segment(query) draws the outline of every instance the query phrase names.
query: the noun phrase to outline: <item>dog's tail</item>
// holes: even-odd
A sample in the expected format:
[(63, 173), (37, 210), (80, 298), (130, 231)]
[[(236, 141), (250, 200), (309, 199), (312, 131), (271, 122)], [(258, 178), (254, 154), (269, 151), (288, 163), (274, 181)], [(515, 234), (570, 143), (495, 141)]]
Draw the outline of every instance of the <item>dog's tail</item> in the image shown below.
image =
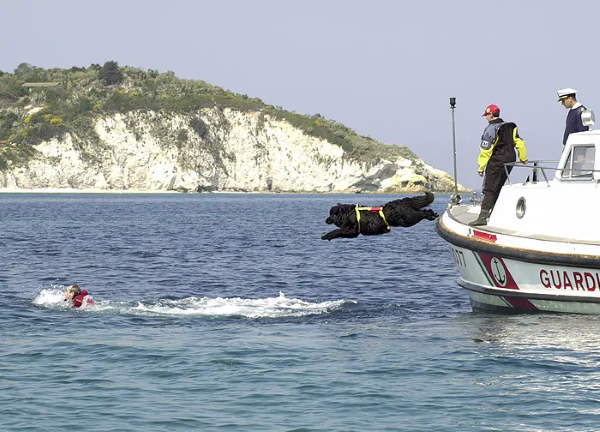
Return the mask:
[(424, 207), (429, 206), (434, 200), (434, 194), (430, 192), (425, 192), (425, 195), (422, 196), (412, 197), (410, 202), (411, 206), (415, 209), (420, 209)]

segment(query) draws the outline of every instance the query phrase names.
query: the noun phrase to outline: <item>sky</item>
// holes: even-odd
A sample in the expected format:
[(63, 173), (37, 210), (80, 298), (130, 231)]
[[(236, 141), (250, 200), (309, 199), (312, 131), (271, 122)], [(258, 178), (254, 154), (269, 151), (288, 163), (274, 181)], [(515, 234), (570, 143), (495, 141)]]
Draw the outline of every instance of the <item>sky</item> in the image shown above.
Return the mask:
[(261, 98), (264, 102), (303, 114), (319, 114), (343, 123), (357, 132), (388, 144), (406, 145), (430, 165), (453, 174), (452, 127), (448, 97), (456, 97), (457, 180), (465, 186), (477, 189), (481, 187), (476, 164), (481, 134), (487, 122), (481, 116), (487, 104), (500, 105), (502, 119), (516, 122), (527, 145), (529, 160), (558, 160), (561, 151), (566, 111), (557, 101), (556, 89), (567, 87), (578, 89), (578, 99), (590, 109), (600, 109), (599, 66), (597, 21), (600, 16), (600, 2), (581, 0), (577, 2), (526, 0), (483, 1), (325, 0), (161, 0), (94, 0), (0, 0), (0, 71), (12, 72), (22, 62), (45, 68), (83, 66), (113, 60), (120, 64), (174, 73), (181, 78), (199, 79), (235, 92)]

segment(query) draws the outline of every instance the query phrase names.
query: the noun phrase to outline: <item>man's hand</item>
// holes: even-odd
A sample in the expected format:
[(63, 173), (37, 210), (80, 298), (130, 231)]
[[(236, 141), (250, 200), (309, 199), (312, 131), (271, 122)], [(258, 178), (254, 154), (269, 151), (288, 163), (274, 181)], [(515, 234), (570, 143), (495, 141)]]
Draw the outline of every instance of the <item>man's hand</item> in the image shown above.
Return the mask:
[(526, 164), (528, 163), (528, 160), (526, 159), (524, 160), (522, 160), (521, 163)]
[(478, 171), (479, 176), (481, 176), (481, 178), (484, 174), (484, 172), (482, 171)]

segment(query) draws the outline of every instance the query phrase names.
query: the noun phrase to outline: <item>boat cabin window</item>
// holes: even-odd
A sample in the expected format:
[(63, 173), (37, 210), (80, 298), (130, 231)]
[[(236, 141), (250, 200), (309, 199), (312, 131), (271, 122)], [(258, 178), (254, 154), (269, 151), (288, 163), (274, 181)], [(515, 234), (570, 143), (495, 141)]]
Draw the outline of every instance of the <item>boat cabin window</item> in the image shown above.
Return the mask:
[(571, 150), (562, 172), (561, 178), (566, 179), (579, 179), (584, 180), (593, 178), (593, 174), (595, 158), (595, 145), (574, 145)]

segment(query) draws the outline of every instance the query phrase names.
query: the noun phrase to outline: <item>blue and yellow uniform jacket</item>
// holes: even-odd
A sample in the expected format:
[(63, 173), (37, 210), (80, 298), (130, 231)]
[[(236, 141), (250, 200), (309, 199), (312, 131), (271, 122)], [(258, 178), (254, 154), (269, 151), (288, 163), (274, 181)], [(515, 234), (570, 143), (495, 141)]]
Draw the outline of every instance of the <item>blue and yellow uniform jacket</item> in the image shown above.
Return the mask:
[(502, 164), (516, 161), (514, 149), (516, 148), (520, 161), (527, 161), (527, 155), (525, 143), (519, 136), (517, 127), (515, 123), (505, 122), (502, 119), (498, 118), (491, 121), (484, 131), (480, 148), (480, 153), (478, 159), (478, 171), (481, 172), (485, 171), (486, 167), (489, 163), (495, 163)]

